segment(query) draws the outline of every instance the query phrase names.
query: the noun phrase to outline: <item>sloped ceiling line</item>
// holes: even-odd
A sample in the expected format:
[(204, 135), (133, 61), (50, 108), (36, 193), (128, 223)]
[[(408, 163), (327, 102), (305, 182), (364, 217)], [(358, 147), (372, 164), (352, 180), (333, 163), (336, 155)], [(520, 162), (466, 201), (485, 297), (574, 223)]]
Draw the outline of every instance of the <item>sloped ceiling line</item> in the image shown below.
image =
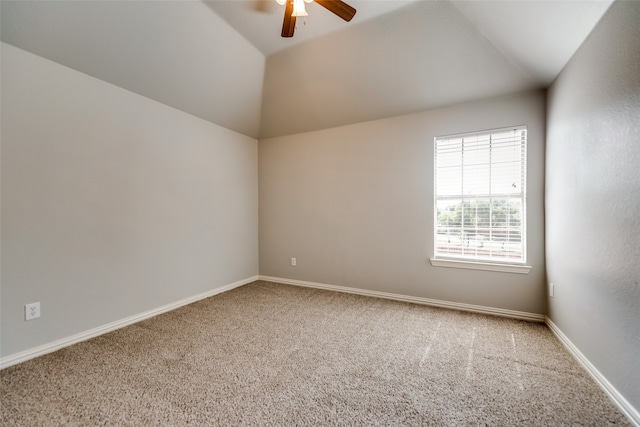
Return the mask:
[(278, 136), (410, 113), (440, 106), (549, 86), (613, 1), (537, 1), (451, 0), (429, 1), (403, 0), (348, 0), (359, 11), (349, 24), (328, 13), (315, 13), (293, 42), (279, 37), (283, 11), (278, 7), (256, 7), (255, 1), (195, 1), (151, 2), (139, 0), (82, 2), (74, 1), (5, 1), (0, 2), (1, 40), (10, 44), (232, 130), (256, 138)]
[(524, 76), (531, 81), (535, 80), (534, 76), (521, 64), (514, 58), (506, 52), (499, 42), (496, 42), (487, 32), (484, 28), (471, 20), (464, 12), (461, 8), (459, 1), (452, 1), (452, 3), (468, 23), (477, 29), (478, 33), (498, 51), (507, 62), (508, 62)]

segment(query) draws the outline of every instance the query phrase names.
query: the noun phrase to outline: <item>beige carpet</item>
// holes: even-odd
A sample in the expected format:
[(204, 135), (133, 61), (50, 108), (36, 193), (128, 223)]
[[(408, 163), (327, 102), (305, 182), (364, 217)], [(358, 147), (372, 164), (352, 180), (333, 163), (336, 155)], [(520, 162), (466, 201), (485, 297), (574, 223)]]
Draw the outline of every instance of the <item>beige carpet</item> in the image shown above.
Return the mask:
[(629, 425), (620, 412), (543, 324), (539, 324), (358, 296), (264, 282), (257, 282), (4, 370), (0, 372), (1, 424), (14, 426), (59, 425), (396, 425), (456, 426), (460, 425), (541, 426), (574, 425)]

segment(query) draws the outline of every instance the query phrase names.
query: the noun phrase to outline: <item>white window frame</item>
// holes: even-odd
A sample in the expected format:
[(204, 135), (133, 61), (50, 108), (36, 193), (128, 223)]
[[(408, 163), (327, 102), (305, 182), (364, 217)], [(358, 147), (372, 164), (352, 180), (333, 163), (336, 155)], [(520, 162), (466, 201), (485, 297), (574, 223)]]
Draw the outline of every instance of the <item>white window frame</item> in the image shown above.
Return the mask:
[[(527, 256), (526, 251), (527, 245), (526, 241), (527, 229), (526, 213), (527, 209), (527, 158), (528, 134), (526, 125), (513, 126), (513, 127), (494, 129), (450, 135), (438, 136), (434, 138), (434, 222), (433, 249), (434, 257), (430, 259), (432, 265), (438, 267), (444, 267), (495, 271), (524, 274), (528, 274), (532, 267), (526, 264)], [(469, 195), (460, 194), (455, 196), (438, 196), (438, 189), (437, 141), (453, 139), (474, 137), (509, 132), (512, 131), (525, 131), (524, 153), (520, 154), (523, 158), (522, 171), (522, 188), (517, 198), (522, 200), (521, 225), (521, 234), (522, 256), (520, 261), (508, 261), (487, 257), (474, 257), (467, 255), (458, 256), (449, 254), (438, 254), (438, 217), (437, 213), (438, 205), (438, 200), (444, 200), (448, 198), (459, 198), (463, 201), (470, 198)], [(464, 175), (464, 165), (462, 165), (463, 171)]]

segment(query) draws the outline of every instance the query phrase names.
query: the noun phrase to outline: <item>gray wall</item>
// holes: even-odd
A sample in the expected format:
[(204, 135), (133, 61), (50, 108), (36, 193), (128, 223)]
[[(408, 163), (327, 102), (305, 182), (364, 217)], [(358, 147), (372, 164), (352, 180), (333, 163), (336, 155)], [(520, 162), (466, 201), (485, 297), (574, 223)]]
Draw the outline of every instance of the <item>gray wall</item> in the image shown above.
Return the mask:
[(548, 100), (548, 112), (546, 190), (546, 254), (549, 280), (555, 285), (555, 297), (549, 299), (549, 317), (592, 363), (636, 408), (640, 407), (640, 136), (640, 1), (617, 1), (611, 8), (551, 87)]
[[(257, 275), (258, 255), (257, 141), (8, 45), (2, 44), (2, 127), (1, 192), (2, 196), (1, 277), (1, 356), (10, 355)], [(24, 304), (38, 301), (42, 303), (42, 318), (24, 322)]]
[[(541, 91), (491, 99), (392, 118), (259, 141), (260, 271), (262, 275), (293, 279), (535, 313), (545, 313), (545, 280), (543, 215), (545, 95)], [(433, 137), (440, 135), (511, 126), (528, 124), (529, 132), (528, 161), (528, 262), (533, 268), (529, 275), (434, 267), (428, 262), (433, 252)], [(297, 257), (298, 267), (290, 267), (290, 257)]]

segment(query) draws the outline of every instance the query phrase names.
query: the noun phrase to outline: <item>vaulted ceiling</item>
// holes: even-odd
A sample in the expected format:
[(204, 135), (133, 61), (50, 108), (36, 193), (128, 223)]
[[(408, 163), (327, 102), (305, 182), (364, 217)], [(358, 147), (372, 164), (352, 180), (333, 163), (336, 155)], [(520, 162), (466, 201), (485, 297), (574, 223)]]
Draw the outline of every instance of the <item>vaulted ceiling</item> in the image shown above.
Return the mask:
[(180, 1), (1, 1), (0, 8), (2, 41), (225, 127), (259, 139), (399, 115), (470, 100), (547, 87), (559, 73), (611, 4), (611, 0), (517, 0), (509, 1), (475, 0), (408, 1), (392, 0), (346, 0), (359, 11), (348, 24), (317, 5), (309, 4), (306, 22), (300, 19), (293, 39), (280, 39), (283, 10), (274, 0)]

